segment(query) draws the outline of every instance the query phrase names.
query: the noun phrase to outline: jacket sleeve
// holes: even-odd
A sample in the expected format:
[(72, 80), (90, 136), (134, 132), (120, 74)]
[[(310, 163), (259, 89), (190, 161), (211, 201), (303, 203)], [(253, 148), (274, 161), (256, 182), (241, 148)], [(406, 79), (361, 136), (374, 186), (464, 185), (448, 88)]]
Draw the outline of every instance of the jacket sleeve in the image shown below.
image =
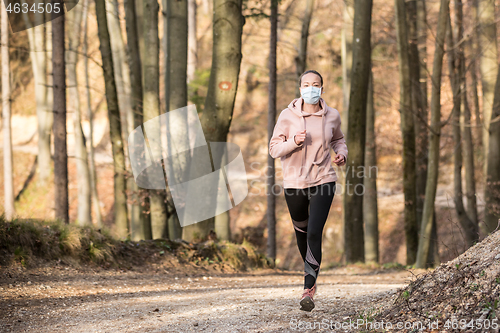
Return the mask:
[(274, 158), (280, 158), (290, 153), (299, 147), (303, 146), (303, 142), (299, 145), (295, 144), (294, 136), (287, 138), (286, 132), (280, 127), (280, 123), (278, 119), (278, 122), (275, 127), (273, 133), (272, 137), (269, 143), (269, 154)]
[(330, 143), (332, 147), (336, 154), (341, 154), (345, 156), (345, 162), (347, 162), (348, 152), (348, 150), (344, 135), (342, 131), (341, 132), (340, 121), (332, 137), (332, 139)]

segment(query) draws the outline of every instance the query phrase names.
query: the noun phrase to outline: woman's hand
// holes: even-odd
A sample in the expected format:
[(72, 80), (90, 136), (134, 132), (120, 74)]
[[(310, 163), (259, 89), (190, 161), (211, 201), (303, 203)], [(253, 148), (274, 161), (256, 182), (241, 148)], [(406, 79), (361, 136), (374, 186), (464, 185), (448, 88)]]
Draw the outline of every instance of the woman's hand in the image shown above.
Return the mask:
[(337, 154), (333, 162), (338, 166), (342, 166), (346, 164), (345, 156), (341, 154)]
[(297, 131), (294, 137), (295, 143), (298, 145), (305, 141), (306, 134), (306, 130), (301, 130), (303, 131)]

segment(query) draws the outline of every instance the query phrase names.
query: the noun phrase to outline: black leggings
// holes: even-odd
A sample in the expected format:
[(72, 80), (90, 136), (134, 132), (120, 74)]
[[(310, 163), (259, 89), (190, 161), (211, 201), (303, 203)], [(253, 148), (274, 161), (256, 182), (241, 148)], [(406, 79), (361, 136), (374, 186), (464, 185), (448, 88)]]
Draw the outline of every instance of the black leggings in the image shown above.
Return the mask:
[(321, 248), (323, 228), (326, 222), (335, 192), (336, 182), (334, 181), (303, 189), (289, 188), (284, 189), (284, 193), (287, 204), (295, 230), (298, 247), (304, 263), (305, 278), (304, 281), (304, 288), (312, 288), (316, 281), (318, 275), (322, 257)]

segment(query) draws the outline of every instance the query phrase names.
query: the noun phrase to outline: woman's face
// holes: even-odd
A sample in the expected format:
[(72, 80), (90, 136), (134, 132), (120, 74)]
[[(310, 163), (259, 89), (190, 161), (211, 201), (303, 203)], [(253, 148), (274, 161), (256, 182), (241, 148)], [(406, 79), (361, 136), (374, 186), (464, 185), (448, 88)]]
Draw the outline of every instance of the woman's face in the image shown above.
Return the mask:
[(300, 88), (305, 88), (311, 86), (317, 87), (321, 87), (321, 93), (323, 93), (323, 88), (321, 85), (321, 79), (317, 74), (313, 73), (307, 73), (302, 77), (301, 84)]

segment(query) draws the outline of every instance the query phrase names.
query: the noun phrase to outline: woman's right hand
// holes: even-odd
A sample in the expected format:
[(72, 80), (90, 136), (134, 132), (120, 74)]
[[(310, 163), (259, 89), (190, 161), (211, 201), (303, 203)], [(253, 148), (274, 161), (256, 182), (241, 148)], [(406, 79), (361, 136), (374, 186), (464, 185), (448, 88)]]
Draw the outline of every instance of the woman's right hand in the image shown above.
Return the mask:
[(306, 130), (301, 130), (303, 131), (297, 131), (294, 137), (295, 142), (298, 146), (299, 145), (305, 141), (306, 135)]

